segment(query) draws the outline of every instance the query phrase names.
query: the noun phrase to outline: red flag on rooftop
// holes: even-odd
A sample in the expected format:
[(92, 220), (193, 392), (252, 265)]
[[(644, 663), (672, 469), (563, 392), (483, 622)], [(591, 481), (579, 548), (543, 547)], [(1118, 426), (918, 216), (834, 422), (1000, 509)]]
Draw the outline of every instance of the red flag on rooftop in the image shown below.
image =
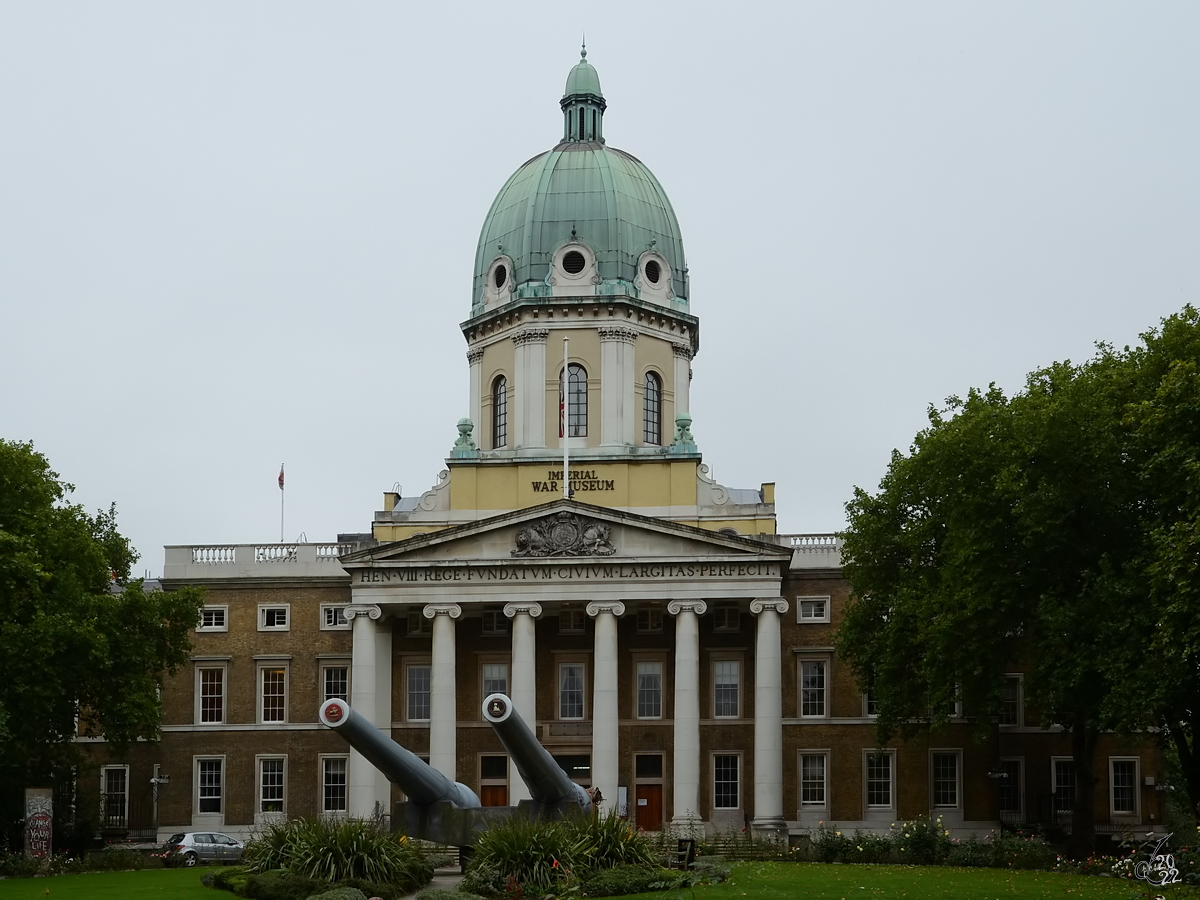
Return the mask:
[(281, 462), (281, 467), (280, 472), (278, 478), (278, 484), (280, 491), (284, 490), (285, 479), (284, 472), (284, 466)]

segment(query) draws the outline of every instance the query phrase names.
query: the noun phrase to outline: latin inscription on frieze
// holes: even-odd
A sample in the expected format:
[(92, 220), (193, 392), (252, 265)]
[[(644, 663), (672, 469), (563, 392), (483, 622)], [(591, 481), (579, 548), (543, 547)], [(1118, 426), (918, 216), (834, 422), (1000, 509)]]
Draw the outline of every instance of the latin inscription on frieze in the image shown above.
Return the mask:
[(690, 580), (710, 578), (728, 579), (778, 576), (778, 564), (749, 562), (745, 563), (662, 563), (514, 566), (458, 566), (394, 569), (369, 569), (360, 571), (354, 581), (361, 584), (381, 584), (455, 582), (471, 584), (493, 582), (538, 582), (628, 580)]

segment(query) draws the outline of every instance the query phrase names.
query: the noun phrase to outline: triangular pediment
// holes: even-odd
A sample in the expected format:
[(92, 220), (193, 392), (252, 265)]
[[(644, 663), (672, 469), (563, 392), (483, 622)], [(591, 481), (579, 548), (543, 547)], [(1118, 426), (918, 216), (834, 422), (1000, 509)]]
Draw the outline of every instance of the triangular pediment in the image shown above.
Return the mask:
[(423, 565), (452, 562), (533, 563), (544, 561), (587, 562), (624, 562), (654, 560), (789, 560), (792, 551), (772, 542), (716, 532), (627, 512), (566, 500), (558, 501), (495, 516), (444, 530), (372, 547), (341, 558), (346, 569), (384, 565)]

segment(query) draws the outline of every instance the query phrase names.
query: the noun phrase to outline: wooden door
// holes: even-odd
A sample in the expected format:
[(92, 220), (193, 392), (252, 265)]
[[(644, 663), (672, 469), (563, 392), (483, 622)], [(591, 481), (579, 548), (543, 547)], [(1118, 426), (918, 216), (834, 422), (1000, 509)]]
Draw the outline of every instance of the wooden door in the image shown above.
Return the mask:
[(637, 784), (636, 789), (636, 824), (639, 829), (647, 831), (661, 831), (663, 823), (663, 807), (662, 798), (663, 788), (661, 784)]
[(508, 789), (506, 785), (492, 785), (486, 784), (481, 786), (480, 800), (482, 806), (487, 807), (504, 806), (508, 806)]

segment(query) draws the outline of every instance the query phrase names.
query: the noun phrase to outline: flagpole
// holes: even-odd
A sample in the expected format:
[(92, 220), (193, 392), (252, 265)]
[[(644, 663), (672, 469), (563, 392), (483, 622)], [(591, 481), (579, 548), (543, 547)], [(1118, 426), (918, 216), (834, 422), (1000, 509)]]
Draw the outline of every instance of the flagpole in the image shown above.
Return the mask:
[(280, 543), (284, 543), (284, 501), (285, 497), (284, 480), (284, 465), (282, 462), (278, 482), (281, 493), (281, 518), (280, 522), (281, 530)]
[(565, 336), (563, 342), (564, 363), (562, 373), (562, 408), (560, 412), (563, 425), (563, 458), (564, 462), (563, 477), (563, 499), (570, 499), (569, 476), (569, 441), (570, 437), (569, 402), (570, 404), (568, 367), (569, 363), (568, 340)]

